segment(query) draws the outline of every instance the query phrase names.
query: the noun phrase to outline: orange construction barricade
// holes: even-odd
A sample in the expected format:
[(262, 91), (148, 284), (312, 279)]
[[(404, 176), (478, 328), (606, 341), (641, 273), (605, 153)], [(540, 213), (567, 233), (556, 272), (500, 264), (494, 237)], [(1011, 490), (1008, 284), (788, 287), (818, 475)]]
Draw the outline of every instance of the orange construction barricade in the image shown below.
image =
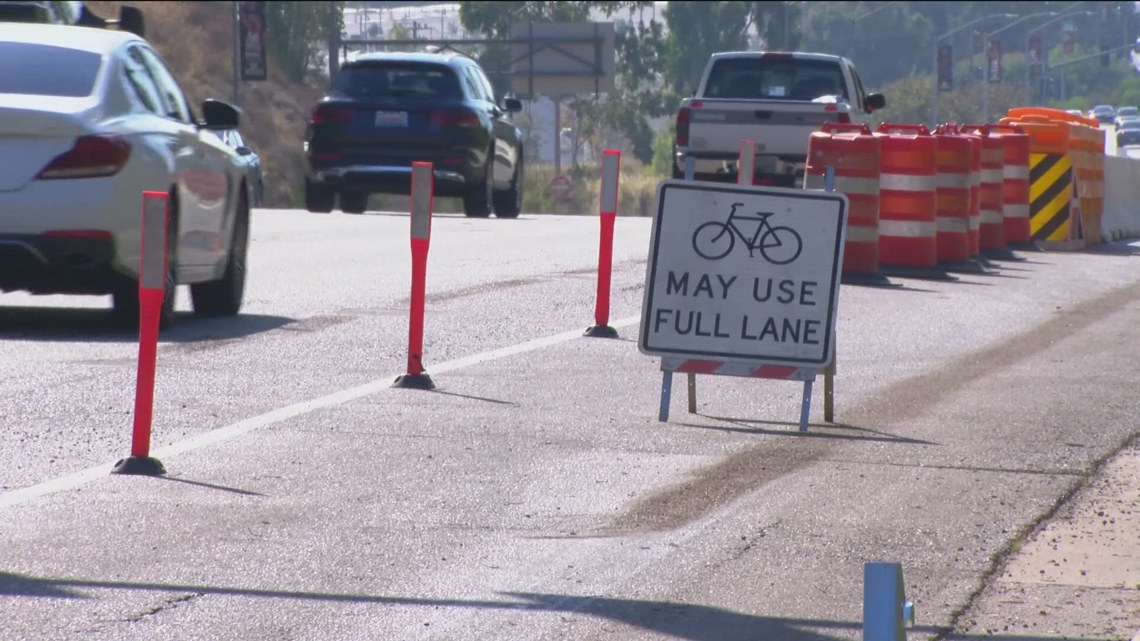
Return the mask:
[(971, 257), (969, 240), (971, 192), (971, 170), (973, 158), (973, 142), (970, 138), (960, 135), (955, 125), (943, 124), (934, 131), (937, 142), (936, 188), (937, 214), (937, 255), (939, 263), (944, 266), (966, 263)]
[(1063, 244), (1071, 239), (1074, 229), (1072, 210), (1074, 203), (1073, 193), (1074, 175), (1074, 161), (1070, 154), (1069, 137), (1070, 122), (1062, 120), (1053, 120), (1046, 114), (1036, 113), (1040, 109), (1034, 108), (1032, 113), (1023, 113), (1026, 108), (1018, 108), (1010, 111), (1019, 115), (1000, 119), (1001, 124), (1018, 125), (1030, 138), (1030, 232), (1032, 240), (1039, 243)]
[[(882, 123), (877, 130), (881, 135), (879, 247), (881, 266), (926, 269), (933, 270), (937, 264), (937, 200), (936, 183), (937, 149), (936, 139), (924, 125)], [(883, 270), (889, 274), (900, 270)]]
[(827, 166), (835, 169), (835, 190), (846, 195), (850, 204), (845, 240), (842, 272), (845, 277), (879, 277), (880, 159), (881, 151), (880, 141), (865, 124), (823, 123), (821, 131), (813, 132), (809, 139), (809, 149), (804, 182), (804, 189), (825, 189)]

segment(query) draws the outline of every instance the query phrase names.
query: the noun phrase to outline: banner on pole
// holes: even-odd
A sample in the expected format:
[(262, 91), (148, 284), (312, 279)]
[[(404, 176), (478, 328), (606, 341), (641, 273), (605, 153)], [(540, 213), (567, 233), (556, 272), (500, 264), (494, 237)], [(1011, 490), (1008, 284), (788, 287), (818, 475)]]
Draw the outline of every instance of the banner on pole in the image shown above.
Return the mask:
[(241, 79), (245, 81), (262, 81), (267, 80), (267, 66), (265, 28), (265, 2), (261, 0), (239, 1), (239, 35), (240, 69)]

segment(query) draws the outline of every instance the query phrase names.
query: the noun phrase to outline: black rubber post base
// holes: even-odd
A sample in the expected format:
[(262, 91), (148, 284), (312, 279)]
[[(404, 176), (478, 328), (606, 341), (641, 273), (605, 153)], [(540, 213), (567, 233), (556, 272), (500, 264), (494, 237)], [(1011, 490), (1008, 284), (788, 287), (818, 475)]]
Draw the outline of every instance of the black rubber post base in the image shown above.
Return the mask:
[(136, 457), (132, 456), (119, 460), (112, 470), (112, 474), (145, 475), (155, 476), (167, 474), (161, 461), (156, 458), (150, 457)]
[(426, 390), (436, 389), (434, 383), (428, 374), (423, 373), (419, 374), (407, 374), (398, 376), (391, 387), (397, 388)]
[(599, 326), (592, 326), (586, 329), (583, 336), (605, 338), (618, 338), (618, 331), (611, 326), (605, 325)]
[(879, 273), (845, 273), (841, 275), (841, 284), (869, 286), (876, 287), (887, 287), (896, 286), (887, 277)]

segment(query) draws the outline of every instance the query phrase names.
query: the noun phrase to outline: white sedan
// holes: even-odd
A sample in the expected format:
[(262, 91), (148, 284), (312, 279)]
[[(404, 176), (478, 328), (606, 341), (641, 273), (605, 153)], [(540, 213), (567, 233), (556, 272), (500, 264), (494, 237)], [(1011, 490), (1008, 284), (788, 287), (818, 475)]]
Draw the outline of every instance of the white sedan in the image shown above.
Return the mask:
[(122, 31), (74, 26), (0, 23), (0, 291), (112, 295), (114, 312), (128, 322), (137, 322), (139, 313), (138, 278), (140, 258), (142, 193), (149, 190), (170, 194), (166, 299), (162, 314), (163, 326), (172, 319), (176, 285), (189, 284), (195, 313), (210, 316), (237, 315), (242, 304), (249, 230), (250, 189), (240, 156), (209, 130), (236, 129), (239, 111), (222, 101), (205, 100), (199, 122), (175, 79), (154, 49), (141, 37)]

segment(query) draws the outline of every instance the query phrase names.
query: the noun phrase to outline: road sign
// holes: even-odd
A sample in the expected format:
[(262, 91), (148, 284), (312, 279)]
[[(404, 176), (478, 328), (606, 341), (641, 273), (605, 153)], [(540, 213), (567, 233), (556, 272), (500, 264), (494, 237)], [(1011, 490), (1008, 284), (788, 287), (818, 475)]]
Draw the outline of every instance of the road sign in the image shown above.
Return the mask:
[(656, 215), (653, 223), (638, 349), (650, 355), (818, 367), (827, 366), (833, 355), (833, 341), (848, 205), (847, 198), (841, 193), (667, 180), (658, 187)]
[(551, 193), (554, 198), (558, 200), (565, 200), (570, 197), (572, 185), (569, 177), (563, 174), (557, 174), (551, 179), (549, 187)]

